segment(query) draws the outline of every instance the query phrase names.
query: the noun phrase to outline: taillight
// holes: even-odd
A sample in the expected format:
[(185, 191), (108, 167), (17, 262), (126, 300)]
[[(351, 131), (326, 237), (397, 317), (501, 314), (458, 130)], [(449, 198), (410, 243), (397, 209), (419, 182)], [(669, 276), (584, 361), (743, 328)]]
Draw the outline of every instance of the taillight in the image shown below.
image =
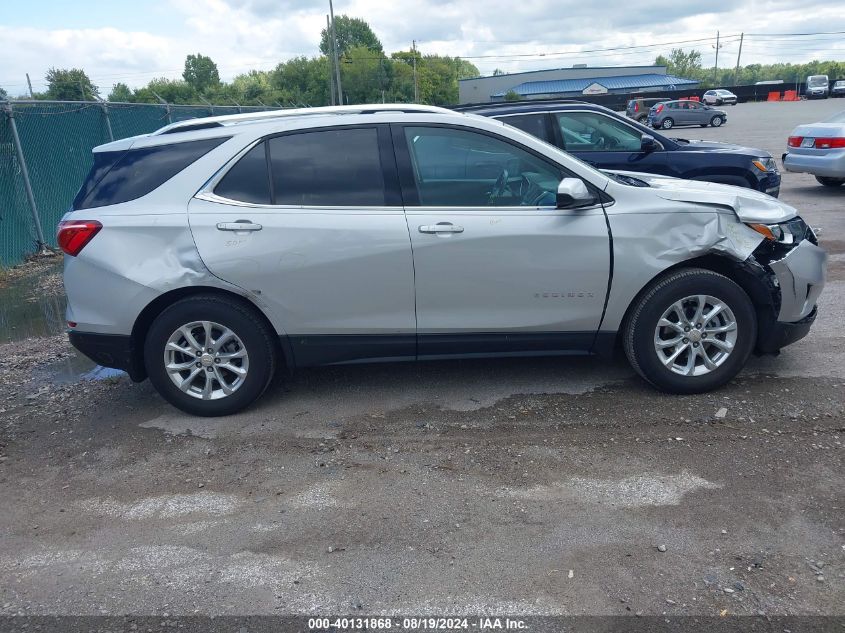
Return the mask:
[(788, 147), (800, 147), (803, 140), (803, 136), (790, 136), (788, 139)]
[(98, 221), (77, 220), (61, 221), (58, 227), (57, 238), (57, 242), (62, 251), (71, 256), (77, 256), (81, 251), (102, 228), (102, 224)]
[(815, 138), (815, 148), (820, 149), (845, 148), (845, 137), (841, 138)]
[(634, 107), (634, 112), (638, 112), (639, 110), (639, 103), (637, 102), (635, 102)]
[(663, 105), (661, 104), (659, 104), (656, 109), (655, 113), (658, 114), (662, 111), (663, 107)]

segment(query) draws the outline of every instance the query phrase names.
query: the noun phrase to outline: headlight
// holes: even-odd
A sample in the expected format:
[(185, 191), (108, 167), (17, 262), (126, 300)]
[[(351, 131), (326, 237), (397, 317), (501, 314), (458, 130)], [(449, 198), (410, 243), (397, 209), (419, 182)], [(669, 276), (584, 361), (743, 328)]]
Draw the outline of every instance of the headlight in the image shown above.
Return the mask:
[(773, 157), (760, 157), (753, 160), (752, 163), (756, 168), (762, 172), (770, 172), (774, 173), (777, 172), (777, 165)]
[(812, 231), (800, 216), (786, 222), (775, 224), (749, 223), (748, 226), (759, 233), (770, 242), (788, 245), (794, 244), (804, 239), (808, 239), (815, 244), (815, 236)]

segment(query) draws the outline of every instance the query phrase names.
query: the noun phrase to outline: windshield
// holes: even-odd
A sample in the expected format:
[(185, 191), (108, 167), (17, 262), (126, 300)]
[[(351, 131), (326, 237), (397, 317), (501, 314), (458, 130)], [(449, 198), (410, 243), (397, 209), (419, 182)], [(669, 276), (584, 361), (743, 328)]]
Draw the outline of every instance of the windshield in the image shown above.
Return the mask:
[(815, 87), (826, 86), (828, 83), (828, 78), (825, 76), (812, 76), (808, 78), (807, 85), (811, 87)]

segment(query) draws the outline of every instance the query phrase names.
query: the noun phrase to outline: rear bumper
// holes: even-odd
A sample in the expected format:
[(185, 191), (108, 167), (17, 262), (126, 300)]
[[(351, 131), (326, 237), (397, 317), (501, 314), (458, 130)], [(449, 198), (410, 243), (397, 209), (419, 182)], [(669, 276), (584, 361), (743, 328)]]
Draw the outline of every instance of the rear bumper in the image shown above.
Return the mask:
[(68, 334), (70, 342), (77, 350), (96, 363), (102, 366), (126, 371), (132, 380), (138, 382), (146, 379), (146, 374), (142, 366), (138, 364), (131, 336), (82, 332), (71, 330)]
[(809, 173), (814, 175), (838, 178), (845, 177), (845, 150), (819, 150), (826, 152), (822, 154), (804, 154), (792, 152), (782, 154), (782, 161), (785, 169), (790, 172)]

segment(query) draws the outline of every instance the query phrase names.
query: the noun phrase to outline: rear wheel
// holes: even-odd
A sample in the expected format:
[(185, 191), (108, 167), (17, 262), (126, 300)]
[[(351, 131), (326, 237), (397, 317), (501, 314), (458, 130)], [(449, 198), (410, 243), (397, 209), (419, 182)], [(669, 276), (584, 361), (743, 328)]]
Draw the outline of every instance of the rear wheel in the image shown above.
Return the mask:
[(672, 118), (666, 117), (668, 118), (664, 119), (661, 125), (662, 129), (668, 130), (672, 128), (674, 126), (674, 122)]
[(683, 394), (704, 392), (724, 385), (741, 370), (752, 350), (756, 339), (757, 325), (753, 305), (744, 291), (727, 277), (705, 269), (682, 269), (669, 274), (655, 282), (634, 305), (623, 327), (623, 343), (626, 354), (633, 368), (646, 380), (662, 391)]
[(721, 116), (715, 116), (710, 120), (710, 125), (714, 127), (720, 127), (723, 123), (724, 122)]
[(845, 184), (845, 178), (838, 178), (828, 177), (816, 176), (816, 180), (821, 184), (827, 187), (837, 187)]
[(228, 300), (212, 294), (183, 299), (165, 309), (154, 321), (147, 335), (144, 348), (145, 364), (150, 380), (160, 394), (173, 405), (188, 413), (204, 416), (218, 416), (232, 414), (248, 406), (264, 392), (274, 375), (277, 355), (274, 337), (260, 317), (248, 306), (236, 300)]

